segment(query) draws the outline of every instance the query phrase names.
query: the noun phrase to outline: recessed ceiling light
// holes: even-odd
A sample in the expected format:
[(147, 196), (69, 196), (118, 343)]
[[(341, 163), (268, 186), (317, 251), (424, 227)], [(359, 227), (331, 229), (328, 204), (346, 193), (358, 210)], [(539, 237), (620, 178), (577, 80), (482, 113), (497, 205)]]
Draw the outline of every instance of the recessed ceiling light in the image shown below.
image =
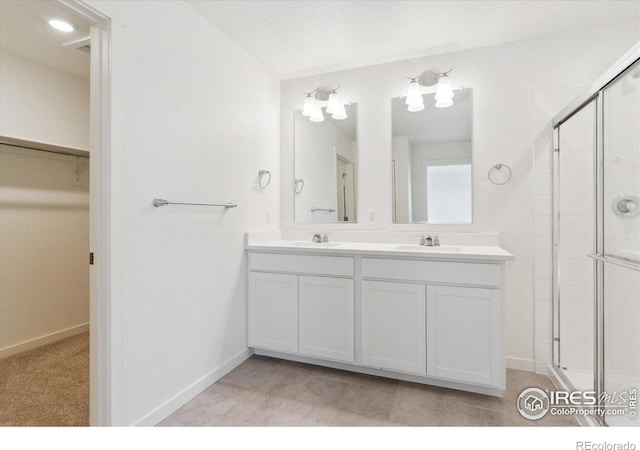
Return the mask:
[(70, 32), (74, 31), (74, 27), (69, 23), (65, 21), (56, 19), (53, 19), (48, 22), (50, 26), (57, 30), (64, 32)]

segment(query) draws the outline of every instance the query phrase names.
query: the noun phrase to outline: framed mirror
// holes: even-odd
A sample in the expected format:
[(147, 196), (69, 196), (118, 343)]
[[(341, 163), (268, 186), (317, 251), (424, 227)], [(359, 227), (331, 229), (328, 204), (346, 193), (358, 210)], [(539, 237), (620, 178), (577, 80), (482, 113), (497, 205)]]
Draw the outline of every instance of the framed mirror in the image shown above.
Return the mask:
[(423, 94), (424, 110), (416, 112), (409, 112), (404, 98), (392, 98), (392, 166), (393, 194), (392, 209), (394, 223), (463, 224), (472, 224), (472, 89), (456, 90), (452, 106), (444, 108), (435, 108), (435, 94)]
[(296, 223), (356, 222), (357, 200), (357, 165), (358, 147), (357, 124), (357, 104), (345, 105), (347, 118), (338, 121), (322, 110), (323, 121), (318, 122), (302, 115), (302, 111), (294, 111), (294, 127), (295, 131), (294, 146), (295, 169), (294, 186), (294, 211)]

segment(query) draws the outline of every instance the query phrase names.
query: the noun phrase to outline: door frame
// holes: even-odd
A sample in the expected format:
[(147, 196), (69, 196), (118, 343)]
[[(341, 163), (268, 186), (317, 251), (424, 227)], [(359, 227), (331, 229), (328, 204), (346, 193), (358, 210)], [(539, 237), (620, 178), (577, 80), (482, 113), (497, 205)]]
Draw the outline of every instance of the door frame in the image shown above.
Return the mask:
[(111, 184), (111, 106), (111, 20), (81, 0), (56, 0), (60, 6), (82, 16), (91, 24), (90, 111), (90, 152), (91, 156), (90, 177), (90, 251), (94, 254), (93, 263), (90, 267), (90, 389), (89, 397), (90, 409), (89, 422), (91, 426), (107, 426), (121, 423), (121, 404), (115, 400), (120, 398), (121, 386), (121, 366), (115, 365), (111, 361), (121, 361), (122, 344), (120, 340), (114, 339), (122, 334), (114, 333), (113, 327), (122, 325), (117, 321), (112, 321), (114, 293), (112, 289), (114, 278), (112, 261), (116, 260), (113, 250), (114, 232), (112, 221), (114, 206)]

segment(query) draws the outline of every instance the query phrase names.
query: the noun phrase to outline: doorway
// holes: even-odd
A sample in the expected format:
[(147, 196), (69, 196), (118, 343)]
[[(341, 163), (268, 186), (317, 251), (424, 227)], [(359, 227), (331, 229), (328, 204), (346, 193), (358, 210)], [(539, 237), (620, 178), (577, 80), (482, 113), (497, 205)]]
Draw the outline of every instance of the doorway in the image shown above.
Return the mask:
[[(2, 325), (0, 371), (0, 425), (107, 425), (111, 424), (108, 345), (110, 300), (108, 295), (109, 277), (108, 193), (109, 125), (109, 20), (81, 2), (24, 2), (0, 2), (2, 22), (3, 63), (0, 130), (2, 166), (0, 201), (3, 231), (1, 244), (3, 280), (2, 301)], [(53, 29), (53, 19), (67, 23), (73, 30)], [(21, 301), (23, 307), (7, 306)], [(31, 380), (24, 374), (37, 375)]]

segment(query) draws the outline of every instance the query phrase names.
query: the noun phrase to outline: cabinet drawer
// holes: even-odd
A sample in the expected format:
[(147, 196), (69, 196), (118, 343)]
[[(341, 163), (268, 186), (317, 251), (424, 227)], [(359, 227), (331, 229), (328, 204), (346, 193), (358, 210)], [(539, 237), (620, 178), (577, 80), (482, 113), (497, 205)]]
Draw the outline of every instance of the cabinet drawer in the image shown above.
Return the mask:
[(263, 253), (249, 253), (249, 269), (259, 271), (282, 272), (289, 272), (294, 273), (339, 276), (354, 276), (354, 257), (317, 256)]
[(501, 283), (501, 268), (499, 264), (464, 263), (432, 261), (402, 260), (373, 258), (362, 258), (362, 276), (366, 278), (394, 279), (405, 281), (418, 281), (428, 283), (444, 283), (499, 287)]

